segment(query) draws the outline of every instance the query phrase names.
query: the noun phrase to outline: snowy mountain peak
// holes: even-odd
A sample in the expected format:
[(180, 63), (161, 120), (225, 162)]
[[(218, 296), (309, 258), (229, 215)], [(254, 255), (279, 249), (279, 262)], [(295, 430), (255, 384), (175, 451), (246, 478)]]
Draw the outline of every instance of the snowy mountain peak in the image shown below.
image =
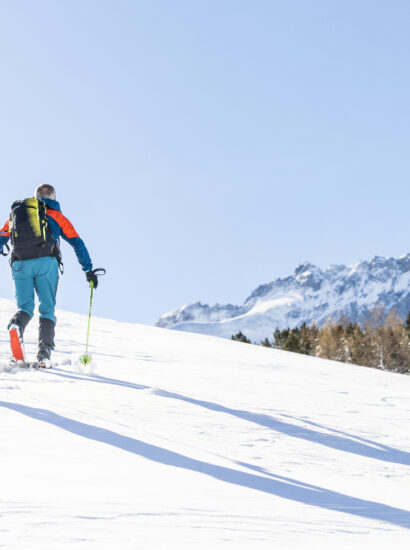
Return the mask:
[(312, 270), (318, 270), (318, 268), (309, 262), (307, 261), (303, 261), (305, 262), (301, 262), (296, 268), (295, 271), (295, 275), (298, 275), (304, 273), (309, 272)]
[(322, 271), (316, 266), (307, 262), (302, 262), (295, 270), (295, 277), (296, 281), (305, 286), (313, 289), (314, 290), (319, 290), (324, 282), (324, 275)]
[(212, 307), (199, 302), (185, 305), (160, 317), (157, 326), (227, 337), (241, 330), (254, 340), (259, 340), (271, 335), (276, 328), (295, 327), (305, 322), (309, 324), (322, 324), (328, 319), (336, 319), (342, 314), (354, 321), (359, 321), (376, 303), (382, 305), (388, 310), (395, 308), (404, 319), (410, 310), (410, 253), (398, 258), (375, 256), (369, 260), (360, 260), (350, 265), (331, 265), (323, 270), (306, 260), (297, 266), (293, 274), (283, 279), (279, 278), (261, 285), (251, 293), (242, 306), (216, 304)]

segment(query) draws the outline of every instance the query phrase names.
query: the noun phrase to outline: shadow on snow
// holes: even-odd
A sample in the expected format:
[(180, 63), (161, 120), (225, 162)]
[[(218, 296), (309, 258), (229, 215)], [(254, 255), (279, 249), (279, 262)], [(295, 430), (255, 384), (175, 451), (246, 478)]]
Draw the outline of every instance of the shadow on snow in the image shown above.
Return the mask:
[[(165, 397), (179, 400), (200, 406), (209, 410), (220, 412), (245, 420), (287, 435), (296, 438), (319, 444), (334, 449), (370, 458), (377, 459), (388, 462), (406, 465), (410, 465), (410, 453), (403, 451), (381, 444), (346, 434), (342, 435), (329, 434), (321, 432), (305, 427), (295, 425), (265, 414), (260, 414), (238, 409), (233, 409), (211, 402), (199, 400), (163, 390), (157, 390), (155, 394)], [(314, 425), (326, 429), (318, 424)]]
[(299, 481), (270, 474), (270, 477), (240, 471), (187, 457), (179, 453), (126, 436), (117, 433), (107, 429), (80, 422), (57, 414), (51, 411), (9, 402), (0, 401), (0, 406), (17, 412), (32, 418), (58, 427), (79, 436), (115, 447), (164, 465), (171, 466), (196, 472), (230, 484), (259, 491), (297, 502), (330, 510), (348, 513), (352, 515), (387, 522), (394, 525), (410, 529), (410, 512), (405, 510), (374, 502), (356, 498), (316, 486), (303, 483)]
[[(269, 415), (256, 413), (244, 410), (229, 408), (222, 405), (185, 396), (180, 394), (159, 389), (155, 391), (155, 395), (181, 401), (217, 412), (227, 414), (289, 436), (318, 444), (334, 449), (365, 457), (408, 466), (410, 462), (410, 453), (363, 438), (354, 436), (341, 431), (328, 428), (307, 420), (302, 420), (305, 423), (334, 433), (325, 433), (306, 427), (296, 425), (273, 417)], [(152, 388), (130, 382), (109, 378), (99, 375), (95, 375), (85, 378), (71, 374), (65, 374), (59, 369), (52, 374), (69, 379), (93, 381), (99, 383), (115, 385), (128, 388), (140, 390)]]

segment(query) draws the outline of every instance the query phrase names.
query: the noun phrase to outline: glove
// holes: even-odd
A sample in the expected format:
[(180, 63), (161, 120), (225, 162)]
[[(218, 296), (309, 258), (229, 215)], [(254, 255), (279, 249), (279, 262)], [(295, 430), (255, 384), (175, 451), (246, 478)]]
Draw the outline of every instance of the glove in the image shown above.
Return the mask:
[(93, 287), (96, 289), (98, 286), (98, 278), (94, 271), (96, 270), (94, 270), (92, 271), (86, 272), (86, 278), (89, 283), (93, 283)]

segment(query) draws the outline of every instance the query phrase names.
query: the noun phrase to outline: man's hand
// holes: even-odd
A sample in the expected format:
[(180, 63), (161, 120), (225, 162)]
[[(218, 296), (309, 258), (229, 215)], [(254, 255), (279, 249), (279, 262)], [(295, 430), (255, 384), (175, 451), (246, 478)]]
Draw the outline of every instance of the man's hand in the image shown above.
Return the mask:
[(94, 288), (97, 288), (98, 284), (98, 278), (94, 271), (90, 271), (86, 273), (87, 282), (88, 281), (89, 283), (93, 283)]
[(93, 283), (93, 287), (97, 289), (98, 283), (98, 275), (103, 276), (101, 275), (105, 275), (106, 271), (104, 268), (97, 268), (91, 271), (87, 272), (86, 271), (86, 276), (87, 280), (89, 283)]

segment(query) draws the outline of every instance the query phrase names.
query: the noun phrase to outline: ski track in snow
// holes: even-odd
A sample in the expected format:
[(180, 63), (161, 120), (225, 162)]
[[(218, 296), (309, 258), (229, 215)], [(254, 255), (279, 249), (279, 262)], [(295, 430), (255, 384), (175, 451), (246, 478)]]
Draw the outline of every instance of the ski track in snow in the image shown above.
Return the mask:
[[(92, 320), (91, 352), (95, 360), (93, 370), (75, 363), (83, 351), (87, 317), (60, 311), (55, 360), (71, 359), (74, 363), (44, 372), (8, 368), (8, 342), (5, 328), (0, 340), (0, 549), (111, 549), (114, 544), (120, 549), (153, 548), (319, 548), (407, 548), (410, 535), (410, 437), (408, 429), (410, 381), (409, 377), (199, 335), (99, 319)], [(32, 321), (25, 336), (28, 358), (35, 356), (37, 320)], [(0, 299), (2, 327), (14, 311), (12, 302)]]

